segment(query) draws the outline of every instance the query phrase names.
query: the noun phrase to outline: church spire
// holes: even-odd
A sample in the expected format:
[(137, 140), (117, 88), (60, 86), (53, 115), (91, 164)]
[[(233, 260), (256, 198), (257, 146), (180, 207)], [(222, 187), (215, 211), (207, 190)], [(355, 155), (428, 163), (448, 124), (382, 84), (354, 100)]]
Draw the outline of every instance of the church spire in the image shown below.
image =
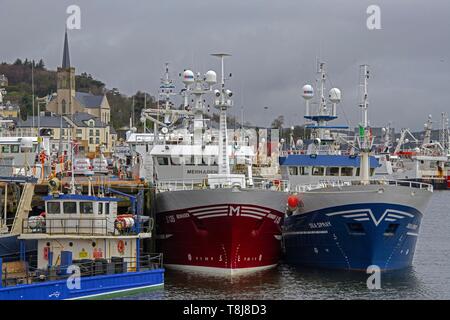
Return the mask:
[(62, 67), (63, 69), (67, 69), (70, 68), (70, 62), (69, 47), (68, 43), (67, 28), (65, 32), (64, 49), (63, 54)]

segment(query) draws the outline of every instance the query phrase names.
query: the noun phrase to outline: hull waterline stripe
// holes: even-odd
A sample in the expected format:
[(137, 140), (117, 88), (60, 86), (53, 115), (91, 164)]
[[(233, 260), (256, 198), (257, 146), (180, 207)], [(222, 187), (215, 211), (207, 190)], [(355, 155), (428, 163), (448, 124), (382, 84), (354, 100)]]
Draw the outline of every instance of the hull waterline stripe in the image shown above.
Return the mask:
[(75, 300), (84, 299), (101, 296), (114, 294), (131, 291), (155, 287), (163, 286), (164, 284), (162, 281), (161, 283), (144, 286), (139, 287), (135, 287), (126, 289), (110, 291), (102, 293), (90, 295), (67, 299), (65, 300)]

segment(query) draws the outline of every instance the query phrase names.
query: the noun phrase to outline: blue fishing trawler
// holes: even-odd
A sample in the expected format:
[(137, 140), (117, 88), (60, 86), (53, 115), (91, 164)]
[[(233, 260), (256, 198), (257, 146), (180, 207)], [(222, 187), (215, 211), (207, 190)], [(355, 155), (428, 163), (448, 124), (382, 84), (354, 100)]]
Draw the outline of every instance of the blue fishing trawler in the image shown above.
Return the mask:
[[(119, 197), (103, 195), (82, 195), (74, 192), (70, 194), (59, 194), (59, 182), (55, 179), (50, 185), (52, 192), (44, 198), (46, 213), (23, 220), (21, 233), (18, 238), (20, 245), (20, 260), (4, 262), (0, 259), (1, 281), (0, 300), (49, 300), (106, 298), (139, 292), (163, 287), (164, 281), (164, 270), (162, 266), (162, 254), (145, 254), (142, 249), (142, 241), (150, 238), (153, 225), (151, 219), (144, 219), (141, 215), (143, 201), (136, 201), (136, 197), (129, 196), (132, 210), (126, 214), (118, 214)], [(37, 241), (37, 257), (32, 258), (26, 255), (26, 243), (31, 240)]]
[(352, 270), (365, 270), (372, 265), (377, 265), (382, 271), (405, 268), (412, 264), (421, 221), (432, 195), (433, 187), (427, 184), (404, 181), (381, 179), (373, 179), (375, 170), (378, 166), (378, 160), (371, 156), (373, 139), (368, 122), (368, 104), (367, 83), (369, 75), (368, 66), (361, 66), (363, 98), (360, 104), (363, 121), (360, 125), (357, 143), (351, 144), (350, 154), (345, 154), (340, 146), (341, 138), (333, 132), (334, 126), (329, 126), (327, 122), (336, 118), (336, 105), (340, 100), (340, 90), (331, 89), (329, 97), (332, 107), (327, 106), (324, 90), (326, 75), (323, 62), (319, 66), (319, 77), (320, 91), (317, 115), (310, 116), (308, 100), (314, 96), (312, 86), (307, 85), (303, 89), (303, 95), (307, 102), (306, 118), (318, 123), (310, 126), (313, 141), (306, 150), (296, 150), (283, 156), (280, 160), (282, 171), (291, 184), (292, 192), (288, 199), (288, 210), (283, 225), (283, 245), (287, 263), (311, 267)]

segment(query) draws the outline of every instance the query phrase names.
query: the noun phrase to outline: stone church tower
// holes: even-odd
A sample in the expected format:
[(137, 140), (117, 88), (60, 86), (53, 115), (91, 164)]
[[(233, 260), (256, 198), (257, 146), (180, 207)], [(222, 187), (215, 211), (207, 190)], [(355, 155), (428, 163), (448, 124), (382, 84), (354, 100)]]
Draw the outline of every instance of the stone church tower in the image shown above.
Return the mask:
[(58, 108), (57, 113), (64, 115), (70, 115), (75, 113), (74, 106), (74, 99), (76, 94), (75, 81), (75, 68), (71, 67), (70, 62), (69, 47), (68, 42), (67, 29), (65, 33), (64, 48), (63, 55), (62, 66), (57, 68), (57, 104)]

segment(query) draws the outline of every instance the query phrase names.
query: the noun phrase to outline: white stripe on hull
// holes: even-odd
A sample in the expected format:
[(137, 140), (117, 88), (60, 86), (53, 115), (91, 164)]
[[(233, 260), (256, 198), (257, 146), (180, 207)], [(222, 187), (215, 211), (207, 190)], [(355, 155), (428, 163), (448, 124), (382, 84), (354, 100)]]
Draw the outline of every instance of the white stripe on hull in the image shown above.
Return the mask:
[(235, 269), (229, 268), (209, 267), (199, 266), (186, 265), (172, 264), (165, 264), (165, 267), (170, 269), (189, 272), (198, 273), (206, 273), (211, 275), (224, 276), (243, 275), (265, 270), (273, 268), (277, 266), (277, 264), (256, 267), (244, 268), (239, 268)]

